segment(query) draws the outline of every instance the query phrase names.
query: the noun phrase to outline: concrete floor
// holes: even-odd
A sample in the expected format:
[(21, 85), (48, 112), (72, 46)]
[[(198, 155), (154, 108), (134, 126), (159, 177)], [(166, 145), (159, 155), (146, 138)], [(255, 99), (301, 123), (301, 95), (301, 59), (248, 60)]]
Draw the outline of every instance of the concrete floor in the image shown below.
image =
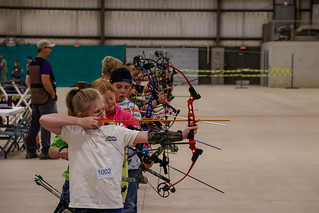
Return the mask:
[[(149, 185), (141, 185), (139, 192), (138, 206), (139, 212), (166, 213), (172, 212), (176, 213), (187, 212), (245, 213), (249, 212), (260, 213), (319, 213), (319, 205), (319, 89), (294, 89), (268, 88), (256, 86), (250, 86), (246, 89), (237, 89), (233, 86), (206, 86), (200, 85), (195, 87), (203, 98), (194, 102), (196, 118), (230, 119), (226, 127), (203, 123), (199, 123), (200, 128), (195, 138), (223, 149), (219, 150), (200, 144), (196, 145), (204, 150), (191, 173), (191, 175), (223, 191), (227, 194), (222, 194), (198, 182), (188, 178), (176, 185), (176, 193), (172, 194), (167, 198), (160, 198)], [(64, 181), (61, 175), (68, 163), (63, 160), (56, 160), (42, 161), (37, 159), (25, 160), (25, 150), (11, 152), (6, 159), (0, 158), (0, 212), (8, 213), (29, 212), (36, 213), (53, 212), (59, 200), (41, 187), (37, 186), (32, 179), (34, 173), (42, 175), (46, 181), (60, 190)], [(191, 153), (187, 145), (180, 147), (178, 154), (170, 156), (170, 164), (179, 169), (185, 171), (189, 168)], [(188, 93), (186, 86), (177, 86), (174, 91), (175, 98), (172, 105), (182, 110), (181, 117), (187, 113), (186, 102)], [(58, 88), (58, 111), (65, 113), (64, 100), (66, 88)], [(179, 179), (182, 175), (172, 171), (171, 178), (173, 182)], [(171, 129), (176, 130), (184, 127), (186, 123), (176, 123)], [(156, 186), (157, 180), (146, 173), (152, 185)]]

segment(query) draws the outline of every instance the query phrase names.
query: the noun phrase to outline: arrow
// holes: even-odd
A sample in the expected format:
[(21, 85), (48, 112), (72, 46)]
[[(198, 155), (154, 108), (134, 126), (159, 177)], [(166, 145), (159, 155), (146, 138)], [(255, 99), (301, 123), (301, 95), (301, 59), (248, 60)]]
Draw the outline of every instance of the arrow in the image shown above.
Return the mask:
[[(223, 126), (228, 126), (225, 124), (218, 123), (214, 122), (211, 122), (207, 120), (199, 119), (198, 122), (203, 122), (204, 123), (216, 125)], [(168, 117), (174, 117), (182, 119), (188, 119), (186, 117), (176, 116), (168, 115)], [(220, 121), (222, 121), (221, 119)], [(228, 119), (227, 121), (229, 121)]]
[[(172, 121), (179, 122), (188, 121), (187, 119), (183, 119), (169, 120), (151, 120), (153, 119), (149, 120), (145, 119), (146, 120), (113, 120), (105, 118), (103, 118), (98, 121), (102, 123), (117, 122), (132, 122), (136, 121), (143, 122), (155, 122), (157, 121), (164, 122), (168, 121), (167, 122), (171, 121), (174, 122)], [(220, 121), (218, 122), (225, 121), (231, 121), (227, 119), (214, 120), (216, 119), (197, 119), (194, 121), (198, 122), (205, 121)]]
[(40, 175), (35, 174), (35, 177), (33, 179), (37, 185), (41, 186), (48, 191), (58, 198), (62, 197), (61, 196), (61, 193), (55, 188), (43, 179), (44, 178)]

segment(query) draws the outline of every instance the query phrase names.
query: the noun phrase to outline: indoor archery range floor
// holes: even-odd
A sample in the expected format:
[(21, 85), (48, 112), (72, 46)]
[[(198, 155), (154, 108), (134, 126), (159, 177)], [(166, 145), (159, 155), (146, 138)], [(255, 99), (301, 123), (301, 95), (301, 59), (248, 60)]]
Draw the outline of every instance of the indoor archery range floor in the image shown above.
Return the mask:
[[(199, 123), (199, 129), (195, 139), (220, 148), (220, 150), (197, 143), (197, 147), (204, 149), (192, 171), (191, 175), (225, 192), (223, 194), (188, 177), (176, 186), (176, 192), (166, 198), (162, 198), (148, 185), (141, 185), (139, 190), (138, 205), (139, 212), (166, 213), (194, 212), (199, 213), (209, 212), (220, 213), (319, 213), (319, 205), (319, 89), (303, 88), (298, 89), (270, 88), (258, 86), (249, 86), (245, 89), (236, 89), (235, 85), (210, 86), (206, 85), (194, 85), (203, 98), (194, 102), (196, 118), (225, 119), (230, 119), (230, 122), (219, 122), (227, 125), (227, 127), (204, 123)], [(36, 185), (32, 179), (35, 173), (40, 175), (60, 192), (64, 179), (61, 175), (67, 166), (67, 162), (63, 160), (53, 160), (25, 159), (25, 150), (10, 152), (7, 159), (2, 156), (0, 160), (0, 212), (7, 213), (30, 212), (34, 213), (53, 212), (59, 200), (43, 188)], [(178, 153), (170, 156), (170, 165), (184, 171), (188, 169), (191, 163), (191, 152), (186, 145), (181, 145)], [(173, 92), (176, 97), (171, 104), (181, 110), (181, 116), (187, 117), (187, 110), (188, 88), (184, 86), (177, 86)], [(64, 99), (67, 88), (58, 88), (58, 112), (66, 113)], [(182, 129), (187, 123), (176, 122), (171, 129), (175, 130)], [(172, 182), (176, 181), (184, 175), (171, 171)], [(151, 184), (156, 187), (158, 179), (152, 178), (150, 174), (146, 174)]]

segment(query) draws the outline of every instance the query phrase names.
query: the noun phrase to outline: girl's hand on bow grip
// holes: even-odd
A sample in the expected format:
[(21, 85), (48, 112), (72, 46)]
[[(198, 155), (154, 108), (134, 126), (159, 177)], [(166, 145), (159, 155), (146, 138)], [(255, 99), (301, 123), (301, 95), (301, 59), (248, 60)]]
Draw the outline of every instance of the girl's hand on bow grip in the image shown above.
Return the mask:
[(194, 130), (194, 134), (198, 133), (197, 132), (198, 126), (197, 125), (195, 126), (187, 127), (183, 130), (182, 135), (183, 135), (183, 139), (186, 139), (187, 138), (189, 133), (190, 133), (191, 130)]

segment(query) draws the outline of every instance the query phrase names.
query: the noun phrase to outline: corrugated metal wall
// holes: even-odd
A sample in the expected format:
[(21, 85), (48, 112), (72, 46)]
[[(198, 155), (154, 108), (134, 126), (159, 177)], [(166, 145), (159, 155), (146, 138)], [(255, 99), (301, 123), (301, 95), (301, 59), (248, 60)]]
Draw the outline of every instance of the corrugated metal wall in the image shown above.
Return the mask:
[(185, 13), (177, 12), (110, 12), (106, 13), (105, 21), (106, 36), (114, 36), (145, 37), (187, 37), (191, 38), (196, 37), (213, 37), (216, 33), (216, 28), (213, 23), (216, 21), (216, 14), (207, 12), (197, 13), (199, 12), (189, 12)]
[(29, 7), (37, 7), (41, 8), (52, 7), (71, 8), (77, 7), (80, 8), (98, 8), (99, 6), (99, 1), (93, 0), (1, 0), (0, 3), (3, 6), (10, 6)]
[(217, 1), (213, 0), (195, 0), (197, 1), (191, 0), (156, 0), (158, 1), (152, 0), (132, 0), (106, 0), (106, 5), (105, 3), (106, 8), (136, 8), (141, 9), (139, 8), (150, 9), (187, 9), (216, 9), (217, 5)]
[[(125, 44), (131, 46), (214, 46), (217, 33), (217, 0), (159, 0), (155, 1), (145, 0), (105, 0), (104, 27), (105, 45)], [(2, 23), (0, 27), (0, 42), (9, 37), (21, 37), (24, 43), (34, 43), (40, 37), (47, 37), (59, 44), (100, 45), (100, 0), (26, 0), (0, 0), (0, 19)], [(260, 46), (262, 35), (262, 25), (272, 20), (272, 15), (273, 0), (221, 0), (221, 9), (225, 11), (221, 13), (221, 26), (220, 33), (222, 46), (236, 46), (244, 43), (249, 46)], [(301, 2), (301, 7), (309, 7), (311, 0), (305, 0)], [(309, 18), (309, 13), (302, 13), (301, 17), (305, 19)]]
[(15, 35), (42, 36), (48, 36), (52, 35), (57, 36), (97, 36), (99, 32), (98, 31), (98, 12), (94, 11), (77, 11), (55, 10), (16, 10), (0, 9), (0, 20), (7, 20), (0, 25), (0, 30), (1, 34), (11, 35)]
[(253, 37), (251, 38), (257, 37), (261, 37), (262, 35), (262, 24), (269, 22), (271, 19), (271, 14), (267, 13), (249, 12), (237, 14), (239, 13), (230, 12), (228, 13), (223, 13), (222, 16), (222, 22), (221, 27), (222, 25), (221, 36), (224, 37)]

